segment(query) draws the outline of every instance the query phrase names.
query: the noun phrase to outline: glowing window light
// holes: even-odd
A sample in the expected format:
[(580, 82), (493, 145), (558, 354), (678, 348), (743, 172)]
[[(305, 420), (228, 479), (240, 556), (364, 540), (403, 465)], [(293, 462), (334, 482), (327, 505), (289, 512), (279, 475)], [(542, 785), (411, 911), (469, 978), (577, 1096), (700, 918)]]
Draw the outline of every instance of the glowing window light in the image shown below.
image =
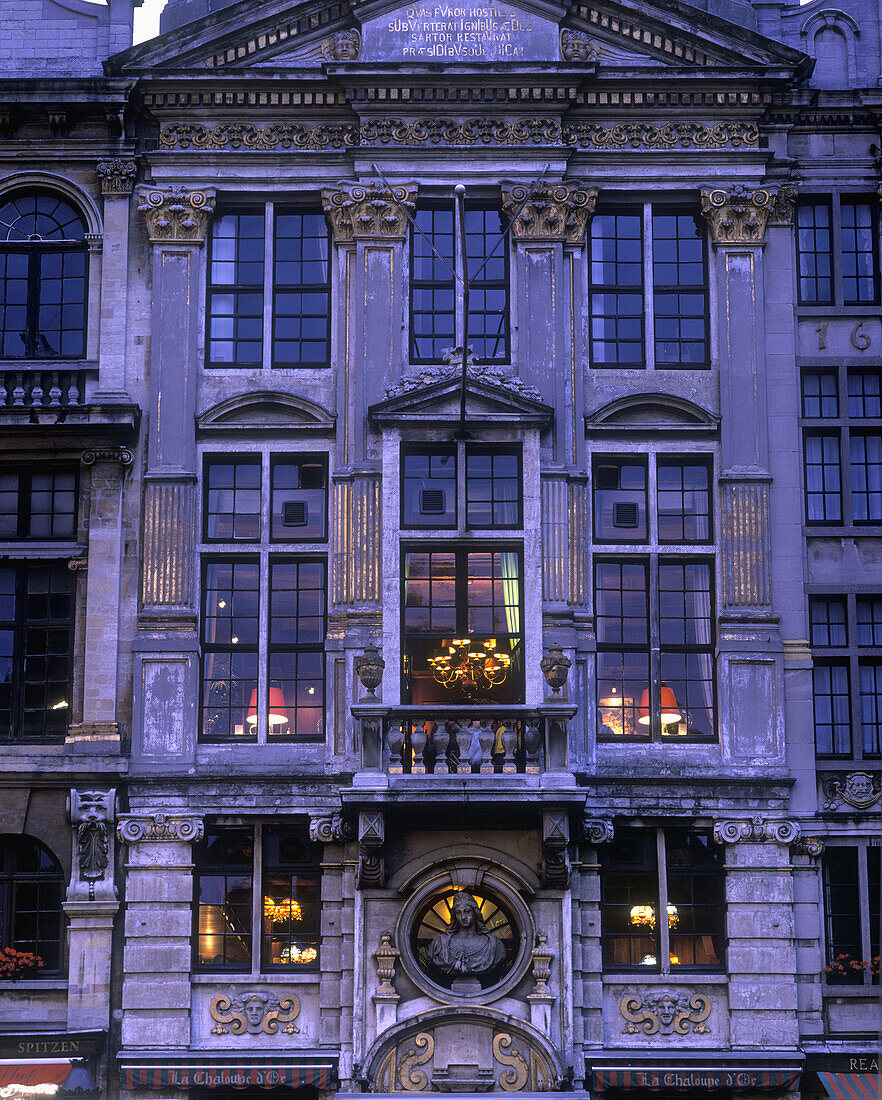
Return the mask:
[(296, 899), (286, 898), (279, 901), (265, 895), (263, 910), (264, 916), (275, 922), (282, 922), (288, 919), (302, 920), (302, 911), (300, 903)]

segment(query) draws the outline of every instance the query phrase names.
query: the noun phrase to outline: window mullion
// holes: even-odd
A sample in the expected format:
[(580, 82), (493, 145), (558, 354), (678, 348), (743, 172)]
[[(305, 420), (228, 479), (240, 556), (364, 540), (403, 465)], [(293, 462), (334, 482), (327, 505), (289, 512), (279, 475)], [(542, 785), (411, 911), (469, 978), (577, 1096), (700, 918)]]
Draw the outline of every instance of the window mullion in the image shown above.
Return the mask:
[(654, 305), (652, 217), (651, 204), (645, 203), (643, 209), (643, 291), (644, 313), (644, 357), (646, 369), (655, 370)]
[(840, 303), (844, 302), (844, 296), (842, 272), (842, 248), (841, 215), (839, 196), (835, 193), (831, 198), (831, 267), (833, 279), (833, 303)]
[(257, 709), (258, 719), (257, 742), (264, 745), (267, 741), (268, 727), (268, 686), (269, 652), (270, 559), (268, 548), (264, 546), (260, 548), (259, 583), (258, 674), (257, 683), (258, 705)]
[(661, 678), (659, 581), (658, 576), (658, 555), (654, 553), (650, 555), (648, 566), (649, 582), (648, 601), (648, 620), (650, 653), (649, 670), (650, 707), (651, 715), (650, 728), (651, 740), (656, 741), (661, 739), (660, 701), (661, 697)]
[[(869, 887), (867, 861), (867, 848), (865, 844), (860, 844), (857, 849), (858, 889), (858, 896), (857, 900), (861, 929), (861, 960), (872, 960), (870, 926), (869, 901)], [(862, 980), (865, 985), (871, 984), (872, 975), (869, 967), (863, 971)]]
[(665, 834), (664, 828), (656, 830), (659, 902), (657, 919), (660, 972), (664, 974), (670, 974), (670, 940), (668, 920), (668, 897)]
[(263, 320), (262, 331), (262, 369), (272, 365), (272, 353), (274, 306), (274, 266), (273, 262), (274, 240), (274, 203), (270, 200), (265, 207), (264, 238)]
[(41, 285), (40, 264), (42, 254), (40, 250), (33, 248), (28, 251), (28, 282), (26, 312), (25, 357), (32, 358), (36, 357), (39, 333), (40, 283)]
[(263, 879), (263, 825), (259, 823), (254, 826), (254, 842), (252, 894), (252, 949), (251, 974), (255, 978), (262, 970), (263, 898), (264, 894)]
[(456, 443), (456, 490), (457, 496), (456, 517), (458, 534), (464, 535), (467, 527), (466, 478), (466, 467), (467, 459), (466, 446), (464, 442), (460, 441)]

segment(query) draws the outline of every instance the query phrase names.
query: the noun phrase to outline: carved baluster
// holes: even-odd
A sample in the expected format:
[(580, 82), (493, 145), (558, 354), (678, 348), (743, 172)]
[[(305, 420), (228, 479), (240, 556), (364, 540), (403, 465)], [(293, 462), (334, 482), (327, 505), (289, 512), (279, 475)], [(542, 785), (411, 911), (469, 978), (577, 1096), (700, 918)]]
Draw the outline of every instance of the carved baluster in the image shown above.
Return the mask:
[(541, 767), (540, 757), (542, 745), (541, 720), (534, 718), (528, 718), (525, 722), (524, 740), (525, 762), (525, 771), (533, 773), (540, 771)]
[(7, 405), (8, 397), (8, 378), (9, 376), (5, 374), (0, 375), (0, 407), (4, 407)]
[(449, 732), (447, 728), (447, 724), (441, 722), (433, 723), (433, 745), (436, 753), (434, 766), (443, 771), (446, 765), (448, 748)]
[(403, 770), (403, 756), (405, 743), (404, 722), (394, 721), (389, 724), (386, 736), (386, 742), (390, 755), (389, 772), (400, 774)]
[(434, 774), (435, 765), (439, 752), (435, 741), (437, 725), (433, 720), (429, 719), (424, 724), (424, 728), (426, 735), (426, 744), (423, 750), (423, 759), (425, 766), (426, 774)]
[[(81, 391), (80, 378), (75, 372), (70, 374), (67, 392), (67, 405), (72, 406), (81, 405), (85, 403), (85, 394)], [(85, 384), (83, 380), (83, 388)]]
[(53, 372), (50, 376), (49, 407), (59, 407), (61, 403), (61, 390), (59, 384), (59, 376), (58, 372)]
[(23, 373), (19, 371), (15, 373), (15, 386), (13, 392), (13, 399), (12, 404), (15, 408), (24, 406), (25, 389), (23, 383)]
[(411, 774), (425, 773), (424, 753), (427, 740), (427, 733), (422, 724), (418, 722), (410, 722), (410, 740), (412, 755)]
[(492, 757), (495, 745), (495, 732), (489, 720), (485, 719), (479, 723), (478, 736), (481, 748), (481, 757), (480, 772), (486, 774), (493, 774), (495, 767)]
[(509, 774), (513, 773), (517, 771), (516, 753), (517, 752), (518, 740), (517, 730), (513, 721), (508, 719), (505, 723), (501, 731), (501, 737), (504, 753), (503, 765), (502, 769), (504, 773)]
[(445, 729), (448, 739), (446, 757), (448, 772), (452, 774), (456, 774), (461, 764), (461, 751), (458, 738), (461, 727), (456, 721), (448, 721), (445, 725)]
[(43, 407), (44, 389), (42, 383), (42, 374), (37, 373), (33, 375), (34, 380), (31, 390), (31, 407)]
[(470, 741), (467, 754), (468, 764), (468, 771), (475, 774), (480, 772), (482, 763), (484, 758), (484, 749), (482, 745), (480, 736), (481, 730), (480, 722), (475, 721), (470, 724)]

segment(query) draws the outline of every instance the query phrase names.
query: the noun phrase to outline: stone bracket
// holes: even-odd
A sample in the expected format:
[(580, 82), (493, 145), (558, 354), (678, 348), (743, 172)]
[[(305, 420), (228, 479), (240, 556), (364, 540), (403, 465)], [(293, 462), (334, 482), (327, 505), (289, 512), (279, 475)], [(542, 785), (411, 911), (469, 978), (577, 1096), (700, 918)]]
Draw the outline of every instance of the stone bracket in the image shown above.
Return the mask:
[(570, 837), (569, 830), (569, 818), (567, 809), (545, 810), (543, 814), (543, 848), (542, 881), (543, 886), (554, 889), (566, 889), (569, 884), (570, 865), (567, 849)]
[(118, 896), (114, 880), (114, 849), (113, 827), (116, 811), (116, 789), (105, 790), (71, 790), (66, 803), (68, 816), (73, 829), (73, 855), (71, 879), (65, 900), (70, 903), (96, 902), (115, 903)]
[(361, 889), (375, 887), (383, 887), (385, 883), (385, 864), (383, 851), (385, 839), (385, 820), (382, 811), (370, 810), (360, 812), (358, 819), (358, 833), (359, 859), (357, 873), (357, 887)]
[(310, 818), (309, 835), (311, 841), (319, 843), (328, 843), (343, 842), (355, 839), (357, 834), (355, 825), (341, 814), (335, 814), (327, 816), (315, 816)]

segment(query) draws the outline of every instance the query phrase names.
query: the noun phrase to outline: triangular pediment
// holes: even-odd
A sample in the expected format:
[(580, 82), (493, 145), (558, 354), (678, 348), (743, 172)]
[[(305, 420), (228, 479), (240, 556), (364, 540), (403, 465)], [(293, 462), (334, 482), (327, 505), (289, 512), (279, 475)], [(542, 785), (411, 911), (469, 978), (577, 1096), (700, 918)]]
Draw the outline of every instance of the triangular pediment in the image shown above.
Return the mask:
[[(459, 371), (451, 370), (438, 381), (426, 380), (425, 372), (408, 377), (389, 389), (386, 398), (369, 409), (370, 420), (377, 425), (402, 425), (418, 423), (455, 423), (461, 419), (461, 387)], [(470, 375), (466, 387), (466, 424), (515, 424), (544, 428), (553, 421), (553, 409), (541, 401), (538, 393), (522, 383), (516, 376), (500, 382), (476, 378)]]
[(242, 0), (115, 55), (107, 64), (111, 72), (133, 72), (151, 69), (210, 71), (251, 70), (258, 74), (272, 68), (334, 71), (351, 64), (417, 66), (553, 64), (590, 71), (597, 67), (638, 68), (649, 66), (792, 70), (802, 69), (807, 60), (802, 53), (677, 0), (515, 0), (417, 0), (409, 4), (394, 0)]

